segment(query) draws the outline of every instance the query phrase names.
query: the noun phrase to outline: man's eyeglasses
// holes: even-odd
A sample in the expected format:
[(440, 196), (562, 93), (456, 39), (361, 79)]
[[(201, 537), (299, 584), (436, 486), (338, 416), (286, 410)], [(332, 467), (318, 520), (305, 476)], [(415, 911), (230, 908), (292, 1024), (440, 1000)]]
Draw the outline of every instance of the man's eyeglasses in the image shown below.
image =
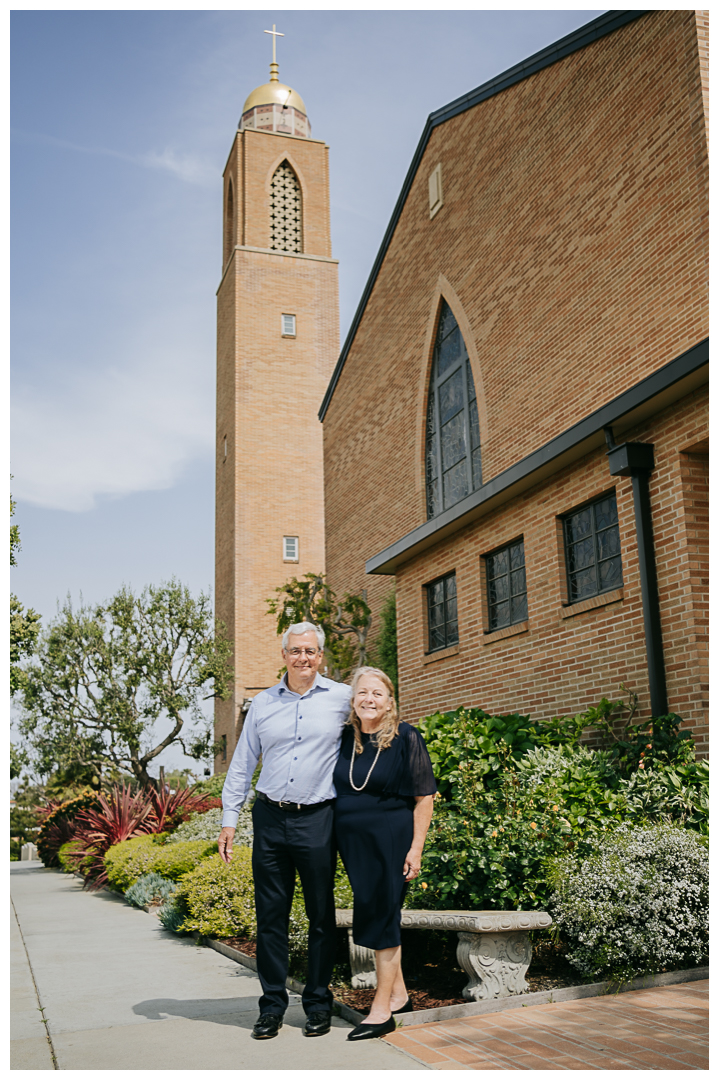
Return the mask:
[(293, 649), (286, 650), (291, 657), (299, 657), (304, 655), (309, 659), (313, 658), (317, 655), (319, 650), (315, 648), (291, 648)]

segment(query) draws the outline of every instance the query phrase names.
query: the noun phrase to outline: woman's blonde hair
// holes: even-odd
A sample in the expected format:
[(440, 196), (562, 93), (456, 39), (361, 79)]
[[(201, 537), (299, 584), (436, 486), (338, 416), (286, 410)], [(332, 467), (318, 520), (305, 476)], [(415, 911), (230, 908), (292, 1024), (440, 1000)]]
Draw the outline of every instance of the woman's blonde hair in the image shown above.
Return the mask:
[[(382, 724), (377, 731), (373, 733), (373, 740), (376, 746), (383, 750), (389, 747), (397, 733), (400, 721), (398, 715), (393, 684), (387, 675), (380, 669), (368, 666), (362, 666), (355, 671), (351, 685), (351, 698), (353, 702), (356, 695), (358, 683), (363, 676), (368, 675), (376, 677), (382, 682), (390, 697), (390, 704)], [(361, 722), (355, 711), (353, 706), (347, 721), (353, 728), (356, 753), (361, 755), (363, 751), (363, 745), (361, 737)]]

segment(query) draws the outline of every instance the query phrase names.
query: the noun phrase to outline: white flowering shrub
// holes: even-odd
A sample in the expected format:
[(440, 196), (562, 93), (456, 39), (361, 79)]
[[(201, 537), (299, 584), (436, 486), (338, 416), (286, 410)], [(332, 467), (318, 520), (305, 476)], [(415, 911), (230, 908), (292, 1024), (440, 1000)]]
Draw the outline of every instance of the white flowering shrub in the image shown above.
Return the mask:
[(707, 848), (695, 831), (668, 826), (633, 827), (624, 825), (597, 838), (590, 856), (565, 855), (549, 863), (548, 881), (554, 890), (547, 907), (568, 947), (567, 958), (587, 982), (608, 979), (624, 982), (638, 976), (699, 965), (707, 957), (709, 924), (708, 901), (709, 873)]
[[(217, 840), (222, 826), (223, 809), (218, 807), (201, 814), (193, 814), (166, 838), (168, 843), (192, 840), (203, 840), (210, 841)], [(253, 833), (251, 813), (249, 808), (244, 807), (239, 814), (234, 845), (252, 847), (252, 839)]]

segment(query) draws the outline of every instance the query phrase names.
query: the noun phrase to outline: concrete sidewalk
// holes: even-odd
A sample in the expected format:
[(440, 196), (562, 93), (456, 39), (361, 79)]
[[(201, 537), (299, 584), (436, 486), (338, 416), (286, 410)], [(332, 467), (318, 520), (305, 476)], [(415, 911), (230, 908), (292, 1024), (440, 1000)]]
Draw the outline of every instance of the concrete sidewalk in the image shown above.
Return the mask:
[(383, 1041), (355, 1044), (345, 1041), (351, 1025), (335, 1016), (330, 1035), (309, 1040), (302, 1035), (304, 1014), (297, 995), (292, 995), (284, 1026), (276, 1040), (253, 1041), (249, 1033), (258, 1014), (259, 982), (253, 973), (216, 952), (163, 929), (155, 916), (129, 907), (122, 898), (108, 892), (84, 893), (78, 878), (28, 863), (11, 864), (12, 920), (11, 1070), (243, 1069), (344, 1070), (422, 1070), (429, 1067)]

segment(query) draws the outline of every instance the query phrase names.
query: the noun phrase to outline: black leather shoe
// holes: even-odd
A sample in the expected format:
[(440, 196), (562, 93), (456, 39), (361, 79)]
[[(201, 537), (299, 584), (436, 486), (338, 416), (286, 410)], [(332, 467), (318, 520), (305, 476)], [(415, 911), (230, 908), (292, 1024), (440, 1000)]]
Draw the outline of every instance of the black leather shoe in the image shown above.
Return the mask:
[(380, 1024), (362, 1023), (350, 1032), (347, 1037), (347, 1041), (357, 1041), (375, 1038), (379, 1038), (395, 1030), (396, 1023), (392, 1013), (388, 1020)]
[(252, 1030), (251, 1037), (255, 1039), (270, 1039), (276, 1037), (280, 1029), (283, 1025), (283, 1015), (266, 1013), (260, 1015)]
[(304, 1035), (308, 1037), (315, 1037), (327, 1034), (331, 1028), (331, 1012), (319, 1010), (307, 1016), (304, 1028)]
[(401, 1008), (392, 1011), (392, 1015), (396, 1015), (413, 1012), (414, 1010), (410, 997), (409, 996), (406, 1002)]

